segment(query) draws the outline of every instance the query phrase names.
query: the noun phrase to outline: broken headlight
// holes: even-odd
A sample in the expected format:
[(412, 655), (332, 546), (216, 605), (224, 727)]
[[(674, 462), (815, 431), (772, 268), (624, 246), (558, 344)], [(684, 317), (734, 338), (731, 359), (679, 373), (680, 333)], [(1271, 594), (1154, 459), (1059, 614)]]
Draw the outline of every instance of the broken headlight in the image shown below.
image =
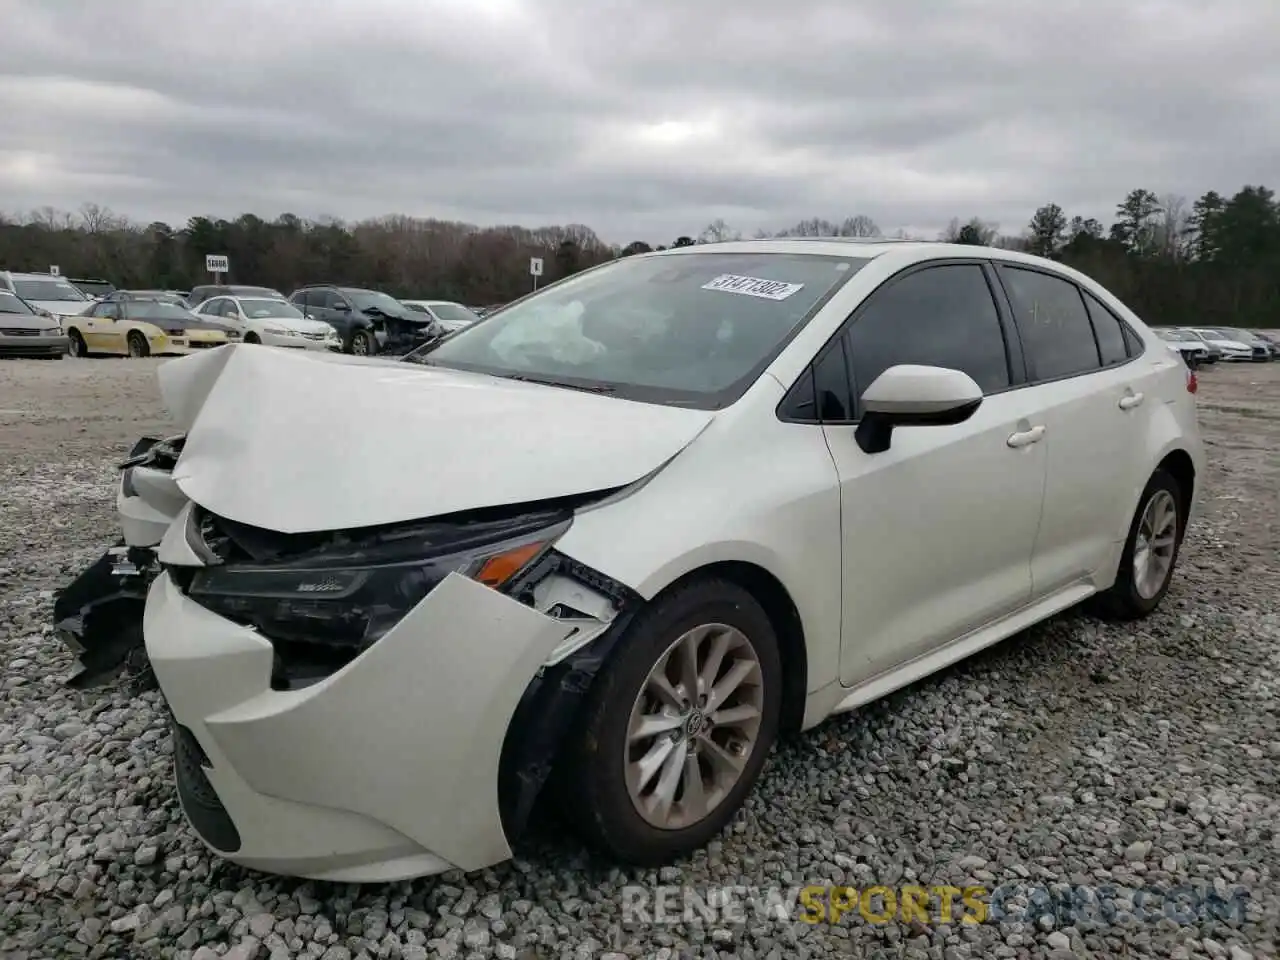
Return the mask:
[(407, 532), (333, 546), (270, 564), (237, 563), (201, 568), (192, 575), (188, 596), (213, 612), (257, 630), (280, 649), (295, 645), (330, 647), (343, 662), (381, 638), (450, 573), (459, 573), (493, 588), (504, 589), (545, 553), (570, 525), (567, 519), (553, 525), (504, 531), (502, 538), (453, 536), (442, 542)]

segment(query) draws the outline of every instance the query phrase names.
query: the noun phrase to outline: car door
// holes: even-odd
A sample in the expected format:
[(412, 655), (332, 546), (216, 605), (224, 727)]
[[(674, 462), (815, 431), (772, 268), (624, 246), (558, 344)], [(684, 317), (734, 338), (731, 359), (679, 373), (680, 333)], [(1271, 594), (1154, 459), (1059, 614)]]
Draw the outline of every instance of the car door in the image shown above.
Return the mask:
[[(841, 679), (846, 685), (862, 682), (926, 654), (1027, 604), (1031, 593), (1031, 557), (1040, 514), (1046, 459), (1033, 403), (1019, 388), (1023, 372), (1012, 325), (993, 293), (994, 275), (982, 261), (934, 261), (897, 275), (870, 296), (814, 364), (816, 402), (840, 482), (843, 581)], [(985, 392), (982, 404), (967, 422), (947, 427), (902, 427), (894, 432), (889, 450), (867, 455), (855, 441), (859, 396), (884, 370), (899, 363), (951, 367), (968, 373)]]
[(95, 315), (90, 333), (86, 335), (87, 348), (94, 352), (121, 354), (126, 353), (125, 342), (125, 301), (120, 301), (99, 303), (94, 309)]
[(78, 329), (85, 343), (86, 349), (92, 352), (97, 348), (99, 327), (105, 322), (105, 313), (110, 303), (106, 302), (98, 302), (78, 318), (70, 318), (63, 322), (64, 327), (71, 325)]
[(1032, 585), (1038, 597), (1093, 578), (1104, 568), (1127, 531), (1128, 521), (1147, 478), (1131, 451), (1141, 448), (1146, 419), (1159, 399), (1149, 395), (1152, 362), (1158, 368), (1181, 363), (1167, 349), (1144, 364), (1134, 361), (1142, 349), (1141, 341), (1109, 308), (1070, 279), (1048, 268), (999, 264), (997, 272), (1008, 298), (1024, 348), (1029, 384), (1024, 392), (1036, 399), (1045, 431), (1048, 459), (1043, 512), (1032, 561)]

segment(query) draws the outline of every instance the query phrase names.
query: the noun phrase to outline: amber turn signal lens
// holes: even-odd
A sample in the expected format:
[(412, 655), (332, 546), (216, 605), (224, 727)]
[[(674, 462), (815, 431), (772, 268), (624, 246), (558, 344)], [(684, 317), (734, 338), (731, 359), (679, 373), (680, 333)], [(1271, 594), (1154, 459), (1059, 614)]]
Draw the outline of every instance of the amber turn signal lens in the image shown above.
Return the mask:
[(478, 581), (493, 588), (499, 587), (514, 576), (530, 562), (546, 546), (542, 541), (523, 545), (504, 553), (488, 558), (473, 577)]

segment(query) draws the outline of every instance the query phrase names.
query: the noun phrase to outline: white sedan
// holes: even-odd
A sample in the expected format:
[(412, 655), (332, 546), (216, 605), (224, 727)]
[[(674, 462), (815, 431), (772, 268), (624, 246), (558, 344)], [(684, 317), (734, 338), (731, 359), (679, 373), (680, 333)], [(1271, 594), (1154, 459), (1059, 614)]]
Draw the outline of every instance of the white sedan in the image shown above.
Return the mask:
[(778, 736), (868, 703), (1085, 600), (1107, 617), (1143, 618), (1164, 598), (1206, 470), (1190, 371), (1132, 311), (1099, 284), (1064, 265), (1011, 251), (930, 243), (772, 240), (697, 246), (619, 259), (576, 275), (401, 361), (254, 350), (237, 345), (160, 367), (160, 390), (185, 437), (173, 475), (158, 467), (146, 478), (162, 566), (145, 602), (144, 643), (173, 717), (177, 792), (190, 823), (212, 850), (249, 868), (334, 881), (381, 881), (487, 866), (507, 858), (550, 771), (585, 838), (623, 862), (654, 865), (680, 858), (717, 835), (741, 807)]
[(1200, 328), (1190, 327), (1189, 330), (1211, 346), (1221, 351), (1223, 361), (1242, 362), (1267, 359), (1267, 353), (1256, 349), (1248, 343), (1241, 341), (1234, 335), (1215, 328)]
[(337, 331), (329, 324), (310, 318), (284, 299), (251, 297), (217, 296), (203, 302), (194, 312), (198, 315), (229, 321), (242, 329), (244, 343), (313, 350), (342, 351), (342, 341)]
[(450, 333), (464, 328), (478, 321), (481, 317), (465, 305), (450, 301), (428, 300), (401, 300), (403, 304), (416, 312), (428, 314), (435, 320), (439, 329), (444, 333)]

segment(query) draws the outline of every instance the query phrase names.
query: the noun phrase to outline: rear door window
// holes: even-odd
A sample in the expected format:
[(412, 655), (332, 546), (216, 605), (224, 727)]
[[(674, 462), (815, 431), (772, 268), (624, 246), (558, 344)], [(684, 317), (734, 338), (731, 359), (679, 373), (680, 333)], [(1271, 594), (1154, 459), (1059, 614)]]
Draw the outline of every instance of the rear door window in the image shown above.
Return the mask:
[(1044, 272), (1001, 264), (999, 272), (1010, 300), (1035, 381), (1043, 381), (1095, 371), (1102, 365), (1092, 325), (1079, 289), (1073, 282)]

